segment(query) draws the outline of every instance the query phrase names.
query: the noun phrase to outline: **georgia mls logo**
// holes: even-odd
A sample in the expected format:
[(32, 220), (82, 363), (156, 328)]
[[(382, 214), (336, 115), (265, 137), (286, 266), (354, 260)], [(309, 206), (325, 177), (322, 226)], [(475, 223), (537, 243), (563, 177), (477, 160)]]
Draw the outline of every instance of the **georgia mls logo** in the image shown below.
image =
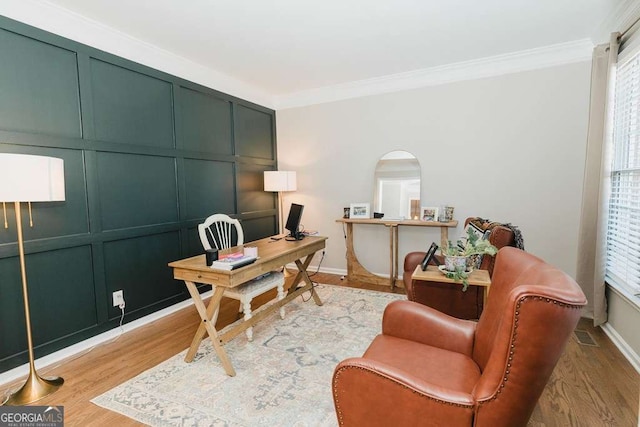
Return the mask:
[(43, 414), (45, 419), (50, 422), (62, 422), (63, 420), (63, 414), (62, 410), (55, 406), (50, 406), (46, 408)]
[(0, 407), (0, 427), (62, 427), (64, 424), (64, 406), (18, 406), (14, 407), (8, 406)]

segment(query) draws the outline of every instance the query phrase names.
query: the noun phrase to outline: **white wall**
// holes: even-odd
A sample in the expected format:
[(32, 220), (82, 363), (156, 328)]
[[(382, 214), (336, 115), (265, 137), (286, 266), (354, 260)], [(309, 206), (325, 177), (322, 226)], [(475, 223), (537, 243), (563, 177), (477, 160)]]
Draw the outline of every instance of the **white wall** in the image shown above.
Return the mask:
[[(580, 62), (562, 66), (393, 93), (277, 111), (279, 169), (298, 171), (298, 191), (285, 195), (285, 206), (294, 201), (305, 204), (303, 220), (305, 226), (329, 237), (324, 268), (346, 270), (345, 249), (342, 226), (335, 221), (350, 202), (372, 202), (374, 168), (379, 157), (391, 150), (407, 150), (417, 157), (422, 167), (422, 206), (454, 205), (455, 217), (462, 223), (449, 233), (451, 238), (459, 236), (466, 216), (479, 216), (516, 225), (523, 231), (525, 248), (575, 277), (579, 215), (581, 200), (589, 100), (590, 62)], [(355, 225), (356, 251), (361, 262), (372, 272), (388, 273), (388, 230), (384, 227)], [(400, 263), (406, 251), (426, 249), (432, 241), (440, 242), (439, 229), (405, 227), (400, 230)]]

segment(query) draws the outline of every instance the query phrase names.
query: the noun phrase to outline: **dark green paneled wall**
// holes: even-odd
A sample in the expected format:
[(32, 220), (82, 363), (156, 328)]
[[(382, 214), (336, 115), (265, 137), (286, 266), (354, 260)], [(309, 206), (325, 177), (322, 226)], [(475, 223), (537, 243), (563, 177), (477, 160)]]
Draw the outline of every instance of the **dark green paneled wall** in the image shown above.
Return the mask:
[[(267, 236), (277, 231), (275, 194), (262, 192), (262, 171), (276, 169), (275, 116), (274, 111), (2, 17), (0, 19), (0, 152), (46, 155), (65, 159), (66, 201), (33, 204), (34, 228), (25, 227), (27, 267), (36, 358), (115, 327), (121, 312), (111, 305), (111, 293), (124, 289), (128, 321), (188, 298), (183, 284), (173, 279), (167, 262), (202, 252), (195, 227), (211, 213), (224, 212), (241, 219), (247, 241)], [(0, 372), (26, 362), (26, 342), (13, 205), (7, 205), (8, 229), (0, 228)]]
[(233, 155), (232, 124), (232, 105), (230, 101), (210, 96), (188, 88), (179, 87), (180, 101), (181, 123), (182, 149), (200, 151), (225, 155)]
[(0, 67), (0, 81), (2, 85), (2, 94), (0, 104), (0, 129), (77, 137), (81, 135), (77, 61), (76, 52), (6, 31), (0, 31), (0, 48), (3, 55)]
[(174, 147), (172, 86), (171, 82), (91, 58), (89, 62), (93, 115), (93, 125), (96, 139), (127, 144), (169, 148)]

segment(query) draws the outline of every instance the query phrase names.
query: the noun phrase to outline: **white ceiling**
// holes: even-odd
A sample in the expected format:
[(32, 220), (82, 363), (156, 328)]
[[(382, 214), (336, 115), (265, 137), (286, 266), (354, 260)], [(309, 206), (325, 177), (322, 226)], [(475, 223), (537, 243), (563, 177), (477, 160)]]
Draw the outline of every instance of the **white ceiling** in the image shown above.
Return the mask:
[(443, 66), (587, 39), (597, 43), (607, 23), (631, 0), (412, 0), (203, 0), (31, 0), (41, 6), (54, 7), (100, 28), (119, 33), (180, 57), (274, 97), (280, 97), (311, 90), (403, 73), (429, 70)]

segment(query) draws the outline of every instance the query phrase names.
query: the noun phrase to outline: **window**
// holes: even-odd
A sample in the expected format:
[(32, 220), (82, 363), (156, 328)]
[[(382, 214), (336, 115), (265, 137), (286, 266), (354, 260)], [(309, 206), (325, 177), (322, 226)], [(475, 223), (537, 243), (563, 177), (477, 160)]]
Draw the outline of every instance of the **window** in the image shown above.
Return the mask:
[(606, 276), (608, 283), (621, 290), (640, 297), (640, 53), (636, 53), (625, 61), (620, 63), (617, 70), (613, 116), (613, 155), (611, 169), (611, 190), (608, 215), (607, 236)]

